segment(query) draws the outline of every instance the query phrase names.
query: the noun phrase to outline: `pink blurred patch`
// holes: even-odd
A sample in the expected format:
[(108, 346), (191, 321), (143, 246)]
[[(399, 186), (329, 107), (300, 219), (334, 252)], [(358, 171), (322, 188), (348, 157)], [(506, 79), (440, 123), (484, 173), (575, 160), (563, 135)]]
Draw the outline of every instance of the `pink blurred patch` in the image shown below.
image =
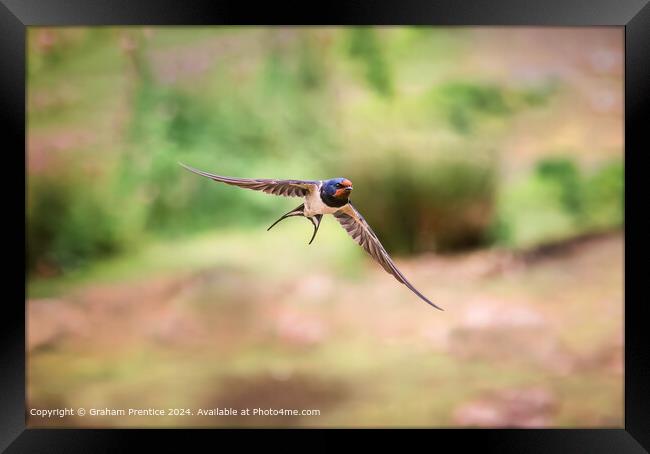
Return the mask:
[(461, 426), (486, 427), (509, 427), (532, 428), (546, 427), (552, 424), (552, 418), (557, 409), (556, 399), (551, 392), (543, 388), (525, 388), (523, 389), (512, 389), (495, 392), (478, 399), (464, 404), (455, 411), (453, 418), (455, 423)]
[(88, 337), (89, 332), (87, 321), (87, 315), (83, 309), (76, 305), (67, 301), (56, 299), (36, 299), (28, 301), (27, 308), (27, 351), (54, 344), (66, 338)]
[(319, 318), (291, 310), (283, 309), (275, 317), (274, 324), (274, 328), (277, 335), (281, 340), (289, 344), (299, 346), (311, 346), (316, 345), (324, 341), (328, 335), (328, 329), (324, 322)]

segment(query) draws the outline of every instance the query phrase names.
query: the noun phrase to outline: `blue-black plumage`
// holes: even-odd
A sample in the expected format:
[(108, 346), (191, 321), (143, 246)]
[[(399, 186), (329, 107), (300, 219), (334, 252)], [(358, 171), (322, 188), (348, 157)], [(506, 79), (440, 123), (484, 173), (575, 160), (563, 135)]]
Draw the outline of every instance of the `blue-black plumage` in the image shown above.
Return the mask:
[(353, 189), (351, 181), (345, 178), (332, 178), (334, 179), (324, 180), (320, 190), (320, 195), (323, 202), (328, 206), (338, 208), (342, 207), (348, 203), (350, 195)]

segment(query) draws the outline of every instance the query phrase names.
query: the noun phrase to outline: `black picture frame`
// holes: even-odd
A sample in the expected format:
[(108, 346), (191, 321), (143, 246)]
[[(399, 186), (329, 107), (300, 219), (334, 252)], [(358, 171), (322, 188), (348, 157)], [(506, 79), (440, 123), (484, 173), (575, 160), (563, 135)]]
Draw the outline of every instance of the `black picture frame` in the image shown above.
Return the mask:
[(26, 427), (25, 398), (25, 286), (19, 283), (19, 243), (25, 244), (25, 224), (19, 221), (25, 214), (25, 195), (18, 187), (26, 188), (25, 154), (21, 160), (19, 150), (25, 151), (26, 27), (42, 25), (239, 25), (248, 24), (273, 25), (432, 25), (621, 26), (625, 28), (625, 316), (625, 429), (605, 429), (439, 430), (427, 435), (428, 442), (440, 447), (446, 442), (461, 452), (469, 447), (500, 452), (589, 452), (647, 452), (650, 446), (650, 356), (646, 324), (650, 311), (643, 292), (644, 253), (648, 252), (642, 240), (648, 230), (648, 220), (644, 211), (642, 155), (650, 150), (646, 133), (650, 121), (650, 0), (547, 0), (540, 2), (518, 0), (430, 1), (402, 0), (398, 2), (361, 1), (271, 4), (210, 0), (0, 0), (0, 115), (4, 132), (2, 144), (5, 161), (2, 182), (4, 225), (16, 227), (5, 234), (4, 244), (15, 245), (16, 257), (5, 257), (5, 284), (0, 351), (0, 449), (10, 452), (115, 452), (127, 450), (137, 438), (143, 438), (151, 450), (160, 445), (168, 450), (214, 439), (216, 432), (210, 430), (32, 429)]

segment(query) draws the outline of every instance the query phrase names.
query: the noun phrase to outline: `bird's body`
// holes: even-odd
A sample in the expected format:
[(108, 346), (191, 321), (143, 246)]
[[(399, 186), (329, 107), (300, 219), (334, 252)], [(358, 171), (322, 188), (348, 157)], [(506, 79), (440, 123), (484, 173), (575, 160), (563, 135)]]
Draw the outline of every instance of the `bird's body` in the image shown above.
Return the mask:
[(327, 214), (333, 215), (351, 237), (389, 273), (426, 302), (437, 309), (441, 309), (430, 301), (416, 289), (410, 283), (398, 269), (382, 245), (374, 232), (359, 212), (352, 205), (348, 199), (353, 189), (352, 183), (344, 178), (335, 178), (327, 180), (296, 180), (250, 179), (227, 177), (208, 173), (180, 164), (185, 168), (193, 172), (216, 181), (248, 189), (261, 191), (274, 195), (303, 198), (305, 202), (284, 215), (269, 227), (267, 231), (284, 219), (295, 216), (303, 216), (310, 220), (315, 228), (309, 244), (314, 240), (323, 216)]
[(309, 193), (304, 197), (305, 201), (304, 206), (304, 217), (312, 217), (319, 214), (323, 215), (326, 214), (333, 214), (340, 209), (340, 207), (332, 206), (327, 205), (323, 198), (322, 198), (320, 190), (322, 186), (322, 181), (316, 190)]

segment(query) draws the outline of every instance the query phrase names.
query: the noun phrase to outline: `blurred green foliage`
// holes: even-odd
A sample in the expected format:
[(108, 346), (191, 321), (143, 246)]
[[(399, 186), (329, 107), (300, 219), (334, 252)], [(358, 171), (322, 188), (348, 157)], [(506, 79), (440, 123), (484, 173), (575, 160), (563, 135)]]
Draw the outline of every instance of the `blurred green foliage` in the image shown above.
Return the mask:
[(574, 159), (569, 157), (542, 158), (531, 173), (521, 178), (514, 184), (502, 190), (497, 216), (491, 230), (491, 236), (498, 243), (510, 246), (521, 246), (532, 245), (549, 238), (563, 238), (582, 233), (605, 230), (620, 226), (623, 222), (624, 177), (622, 160), (613, 160), (602, 163), (595, 168), (587, 171), (581, 171)]
[(577, 222), (581, 222), (584, 215), (584, 207), (582, 201), (580, 174), (575, 162), (566, 158), (547, 158), (537, 163), (536, 172), (538, 176), (556, 186), (559, 193), (559, 199), (566, 212), (574, 216)]
[(365, 78), (369, 86), (373, 88), (377, 93), (383, 96), (389, 96), (393, 94), (393, 84), (390, 72), (390, 67), (382, 50), (382, 46), (375, 30), (368, 27), (358, 27), (352, 29), (349, 33), (349, 54), (363, 65)]
[(42, 273), (47, 274), (58, 269), (70, 270), (82, 267), (89, 261), (107, 257), (132, 246), (141, 229), (140, 220), (141, 210), (134, 206), (126, 204), (111, 187), (93, 183), (72, 173), (62, 173), (55, 177), (41, 177), (30, 183), (27, 229), (28, 245), (27, 252), (27, 267), (33, 269), (40, 264)]
[(475, 131), (476, 125), (494, 119), (504, 119), (527, 108), (543, 106), (556, 91), (556, 82), (548, 81), (538, 86), (520, 89), (510, 89), (491, 83), (478, 83), (474, 81), (452, 81), (433, 88), (430, 94), (430, 103), (445, 116), (450, 126), (457, 132), (463, 134), (469, 134)]
[(313, 179), (346, 176), (356, 184), (353, 200), (391, 252), (451, 251), (495, 242), (518, 247), (529, 241), (541, 241), (557, 229), (571, 233), (622, 222), (622, 165), (619, 161), (583, 175), (575, 162), (543, 161), (534, 173), (513, 185), (500, 185), (500, 138), (514, 117), (550, 104), (560, 84), (555, 81), (517, 86), (476, 77), (458, 79), (438, 62), (454, 58), (459, 45), (441, 30), (354, 28), (348, 30), (174, 29), (166, 32), (136, 29), (110, 29), (31, 32), (29, 42), (29, 88), (32, 99), (29, 110), (29, 135), (81, 129), (91, 132), (98, 143), (62, 151), (53, 158), (58, 163), (28, 177), (28, 266), (30, 270), (68, 270), (122, 251), (133, 251), (140, 240), (152, 235), (177, 237), (211, 229), (267, 225), (296, 201), (271, 199), (260, 194), (219, 185), (185, 172), (178, 161), (212, 172), (233, 176)]
[(481, 159), (474, 153), (467, 153), (457, 150), (446, 153), (441, 157), (434, 154), (419, 159), (405, 160), (400, 153), (387, 154), (380, 162), (376, 162), (371, 172), (355, 171), (353, 180), (359, 188), (384, 188), (379, 195), (373, 190), (360, 191), (353, 195), (353, 201), (389, 250), (402, 253), (412, 253), (420, 251), (451, 251), (485, 244), (486, 233), (491, 222), (497, 184), (495, 168), (492, 161)]

